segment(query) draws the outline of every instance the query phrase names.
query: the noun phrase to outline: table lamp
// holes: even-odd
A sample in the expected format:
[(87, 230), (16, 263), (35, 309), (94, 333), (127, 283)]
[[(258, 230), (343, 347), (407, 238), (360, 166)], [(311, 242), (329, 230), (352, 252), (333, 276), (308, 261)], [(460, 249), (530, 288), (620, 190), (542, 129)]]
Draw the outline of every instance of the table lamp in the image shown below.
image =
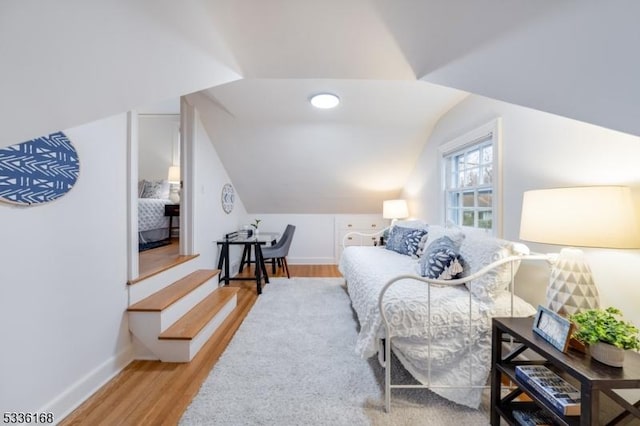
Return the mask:
[[(592, 186), (526, 191), (523, 197), (520, 236), (522, 240), (541, 243), (580, 247), (609, 248), (640, 248), (640, 231), (629, 187), (618, 186)], [(599, 297), (590, 268), (585, 259), (582, 250), (574, 248), (563, 248), (558, 256), (550, 256), (551, 266), (550, 280), (546, 295), (547, 308), (566, 316), (585, 310), (599, 307)]]
[[(167, 181), (171, 184), (181, 184), (181, 174), (179, 166), (170, 166), (168, 172), (168, 176)], [(180, 193), (179, 195), (180, 187), (174, 191), (170, 191), (170, 197), (171, 201), (175, 203), (179, 203), (180, 199)]]
[(403, 199), (397, 199), (393, 200), (387, 200), (383, 201), (383, 219), (392, 219), (392, 225), (399, 219), (407, 218), (409, 216), (407, 202)]

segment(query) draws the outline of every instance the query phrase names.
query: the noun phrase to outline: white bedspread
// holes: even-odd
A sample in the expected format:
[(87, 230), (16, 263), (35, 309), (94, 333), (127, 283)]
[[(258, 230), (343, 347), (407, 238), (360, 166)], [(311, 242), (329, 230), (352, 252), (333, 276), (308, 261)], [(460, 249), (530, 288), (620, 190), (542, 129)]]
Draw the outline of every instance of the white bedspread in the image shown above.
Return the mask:
[(167, 229), (169, 226), (169, 219), (164, 213), (165, 205), (171, 203), (171, 201), (167, 199), (143, 198), (138, 198), (138, 231), (140, 232), (158, 229)]
[[(456, 386), (461, 388), (432, 388), (434, 392), (455, 402), (475, 408), (479, 407), (482, 389), (471, 389), (468, 385), (481, 386), (486, 384), (490, 368), (491, 346), (491, 317), (510, 315), (511, 298), (509, 294), (504, 294), (492, 305), (484, 304), (471, 297), (465, 286), (447, 287), (431, 286), (431, 309), (429, 309), (428, 286), (425, 282), (407, 279), (396, 284), (386, 293), (384, 308), (391, 325), (392, 348), (407, 370), (422, 384)], [(371, 357), (380, 350), (379, 339), (385, 337), (381, 316), (378, 310), (378, 296), (382, 288), (393, 277), (405, 274), (417, 274), (417, 260), (379, 247), (346, 247), (341, 258), (339, 268), (347, 282), (347, 289), (361, 326), (355, 351), (364, 358)], [(514, 316), (529, 316), (536, 312), (532, 306), (514, 296)], [(431, 332), (426, 326), (428, 317), (431, 321)], [(431, 345), (430, 354), (427, 343), (430, 339)], [(431, 366), (430, 378), (428, 367), (429, 362)], [(470, 311), (472, 320), (469, 325)], [(473, 373), (470, 380), (469, 371)]]

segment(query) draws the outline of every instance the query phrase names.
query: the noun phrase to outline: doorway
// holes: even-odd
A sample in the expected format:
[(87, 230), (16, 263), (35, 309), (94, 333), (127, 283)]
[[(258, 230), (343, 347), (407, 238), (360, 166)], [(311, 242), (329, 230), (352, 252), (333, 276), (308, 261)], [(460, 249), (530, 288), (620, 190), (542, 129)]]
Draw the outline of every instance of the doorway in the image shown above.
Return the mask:
[[(128, 178), (129, 188), (128, 209), (129, 215), (128, 222), (129, 256), (128, 279), (131, 284), (180, 263), (191, 254), (189, 230), (190, 199), (185, 190), (188, 184), (184, 178), (192, 163), (189, 155), (180, 154), (190, 152), (189, 146), (192, 142), (192, 132), (182, 130), (186, 125), (187, 130), (193, 127), (182, 112), (187, 103), (183, 99), (170, 101), (132, 111), (128, 115)], [(191, 109), (187, 108), (187, 118), (194, 114), (188, 114)]]

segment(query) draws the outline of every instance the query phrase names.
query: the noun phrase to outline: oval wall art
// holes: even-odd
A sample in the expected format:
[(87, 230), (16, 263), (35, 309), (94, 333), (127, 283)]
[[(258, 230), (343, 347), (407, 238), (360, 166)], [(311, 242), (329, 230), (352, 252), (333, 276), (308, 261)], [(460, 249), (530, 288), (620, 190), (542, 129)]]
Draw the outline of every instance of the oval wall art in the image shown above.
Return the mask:
[(21, 205), (35, 205), (49, 202), (61, 197), (71, 190), (77, 180), (79, 173), (79, 161), (77, 152), (71, 142), (64, 133), (59, 132), (0, 149), (0, 201)]

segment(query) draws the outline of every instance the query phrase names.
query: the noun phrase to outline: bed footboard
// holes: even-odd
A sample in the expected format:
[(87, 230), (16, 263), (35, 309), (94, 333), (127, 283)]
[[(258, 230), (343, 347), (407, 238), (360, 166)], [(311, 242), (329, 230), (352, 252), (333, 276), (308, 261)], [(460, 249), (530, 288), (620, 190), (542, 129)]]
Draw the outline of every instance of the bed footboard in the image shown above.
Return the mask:
[[(486, 388), (486, 385), (474, 385), (471, 375), (471, 360), (469, 366), (469, 384), (464, 386), (460, 385), (451, 385), (433, 384), (431, 380), (431, 349), (431, 338), (427, 343), (427, 383), (414, 385), (392, 384), (390, 363), (392, 342), (394, 338), (392, 325), (384, 308), (385, 296), (394, 285), (403, 280), (413, 280), (423, 282), (426, 288), (429, 312), (426, 316), (426, 331), (431, 335), (433, 326), (431, 317), (432, 295), (432, 287), (455, 286), (460, 286), (482, 276), (503, 265), (510, 264), (511, 279), (508, 291), (511, 299), (510, 315), (512, 316), (514, 312), (515, 272), (517, 268), (516, 264), (523, 261), (549, 261), (549, 257), (545, 255), (513, 255), (494, 262), (472, 274), (461, 279), (449, 280), (430, 279), (417, 275), (399, 275), (389, 280), (382, 289), (378, 298), (378, 308), (382, 318), (385, 339), (384, 350), (384, 357), (381, 361), (385, 370), (385, 410), (389, 413), (391, 405), (391, 390), (399, 388), (424, 388), (428, 389), (443, 388)], [(468, 327), (468, 341), (474, 341), (474, 320), (472, 316), (472, 303), (479, 303), (473, 299), (471, 292), (469, 292), (469, 316), (467, 321)]]

